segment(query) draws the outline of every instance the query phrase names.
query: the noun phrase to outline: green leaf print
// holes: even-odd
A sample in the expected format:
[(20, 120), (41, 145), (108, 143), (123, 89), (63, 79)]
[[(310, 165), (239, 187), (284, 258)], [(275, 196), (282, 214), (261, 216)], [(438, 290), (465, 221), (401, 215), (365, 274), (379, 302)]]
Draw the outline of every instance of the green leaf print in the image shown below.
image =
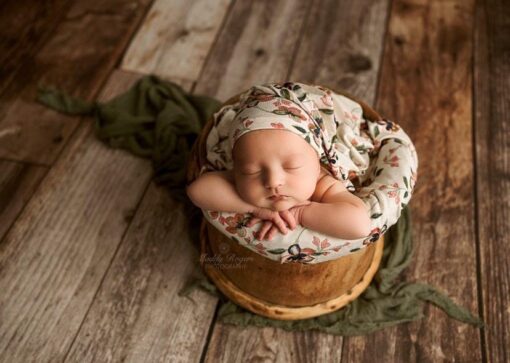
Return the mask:
[(356, 148), (356, 150), (360, 152), (360, 154), (363, 154), (367, 152), (367, 147), (363, 145), (357, 145)]
[(308, 133), (307, 132), (304, 128), (294, 125), (292, 126), (297, 129), (299, 131), (304, 134)]
[(272, 254), (281, 254), (286, 251), (284, 248), (278, 248), (276, 249), (268, 250), (266, 251)]
[(375, 219), (380, 217), (382, 214), (383, 213), (375, 213), (371, 215), (371, 219)]
[(319, 109), (319, 111), (324, 113), (328, 115), (331, 115), (335, 112), (331, 109)]
[(374, 128), (374, 136), (376, 137), (380, 134), (379, 129), (377, 126), (375, 127)]
[(403, 178), (405, 186), (407, 187), (405, 188), (409, 188), (408, 181), (407, 182), (407, 178), (405, 175)]
[(292, 99), (288, 90), (284, 88), (282, 90), (281, 88), (281, 93), (283, 97), (289, 100), (293, 100)]

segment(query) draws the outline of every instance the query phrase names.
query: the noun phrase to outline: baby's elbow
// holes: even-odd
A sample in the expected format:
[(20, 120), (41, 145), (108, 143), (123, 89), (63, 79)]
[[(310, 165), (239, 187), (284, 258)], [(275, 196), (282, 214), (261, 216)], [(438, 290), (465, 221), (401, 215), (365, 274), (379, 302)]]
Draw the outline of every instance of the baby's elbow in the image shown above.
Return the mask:
[(197, 188), (197, 183), (195, 182), (192, 183), (186, 186), (186, 193), (189, 199), (196, 205), (197, 205), (197, 201), (199, 200), (200, 196), (199, 197), (200, 192), (200, 188)]
[(369, 237), (371, 230), (371, 221), (369, 213), (363, 207), (363, 209), (360, 213), (359, 221), (358, 226), (358, 233), (360, 237), (359, 238)]
[(359, 235), (358, 239), (359, 238), (365, 238), (369, 236), (371, 231), (370, 224), (368, 223), (366, 223), (361, 226), (360, 225), (359, 232), (358, 231)]

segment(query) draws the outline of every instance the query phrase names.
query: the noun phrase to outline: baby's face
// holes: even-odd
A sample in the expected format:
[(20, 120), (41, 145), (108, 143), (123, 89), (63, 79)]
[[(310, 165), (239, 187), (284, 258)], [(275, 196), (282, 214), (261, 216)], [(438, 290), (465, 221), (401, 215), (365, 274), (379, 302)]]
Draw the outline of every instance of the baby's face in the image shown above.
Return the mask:
[[(232, 152), (235, 183), (237, 191), (242, 199), (255, 206), (279, 211), (284, 210), (310, 199), (315, 190), (316, 185), (320, 175), (320, 164), (318, 156), (314, 149), (301, 137), (287, 130), (257, 130), (246, 133), (238, 139)], [(285, 196), (281, 199), (269, 198), (275, 194)]]

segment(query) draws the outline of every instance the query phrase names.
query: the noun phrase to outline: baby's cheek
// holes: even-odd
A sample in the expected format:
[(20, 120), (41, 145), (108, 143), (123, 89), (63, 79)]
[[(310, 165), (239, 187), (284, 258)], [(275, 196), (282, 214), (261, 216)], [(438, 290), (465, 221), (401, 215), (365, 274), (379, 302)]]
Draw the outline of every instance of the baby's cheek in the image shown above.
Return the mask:
[(300, 178), (293, 181), (293, 188), (302, 199), (305, 200), (310, 198), (314, 192), (316, 187), (316, 182), (307, 177), (303, 177), (305, 178)]
[(255, 201), (256, 197), (256, 187), (251, 184), (253, 183), (245, 182), (240, 182), (236, 185), (238, 193), (238, 194), (245, 200), (252, 203)]

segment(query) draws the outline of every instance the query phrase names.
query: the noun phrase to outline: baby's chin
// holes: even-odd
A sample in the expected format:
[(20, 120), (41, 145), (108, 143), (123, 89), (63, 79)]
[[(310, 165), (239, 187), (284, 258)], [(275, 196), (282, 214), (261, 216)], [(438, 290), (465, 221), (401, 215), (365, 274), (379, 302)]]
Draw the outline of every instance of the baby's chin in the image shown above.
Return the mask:
[(287, 199), (276, 201), (272, 201), (268, 199), (264, 200), (265, 201), (261, 203), (260, 202), (258, 206), (264, 208), (270, 209), (274, 211), (280, 211), (287, 210), (300, 203), (297, 202), (297, 201), (289, 197), (285, 198)]
[(278, 203), (271, 204), (268, 208), (274, 211), (280, 212), (281, 211), (287, 210), (293, 207), (289, 202), (276, 202)]

